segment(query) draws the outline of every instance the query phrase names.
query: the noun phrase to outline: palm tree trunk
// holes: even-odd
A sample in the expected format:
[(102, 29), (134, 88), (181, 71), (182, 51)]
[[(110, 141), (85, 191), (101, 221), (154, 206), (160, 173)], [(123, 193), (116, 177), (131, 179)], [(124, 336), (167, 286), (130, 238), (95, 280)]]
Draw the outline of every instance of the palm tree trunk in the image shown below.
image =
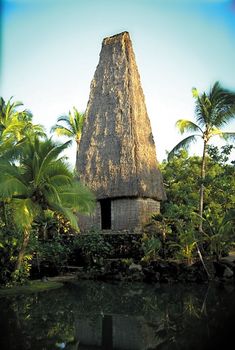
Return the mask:
[[(200, 188), (199, 207), (199, 217), (200, 215), (199, 222), (199, 233), (203, 234), (203, 219), (202, 214), (203, 216), (204, 200), (204, 183), (206, 171), (206, 159), (207, 143), (208, 141), (204, 139), (203, 153), (201, 167), (201, 184)], [(199, 257), (206, 272), (208, 279), (210, 279), (210, 274), (205, 264), (199, 247), (197, 243), (196, 244), (197, 250)]]
[(23, 235), (23, 241), (20, 250), (18, 254), (17, 260), (15, 268), (15, 272), (17, 270), (20, 270), (25, 254), (27, 246), (28, 246), (30, 235), (29, 231), (26, 229), (25, 228)]
[(78, 163), (79, 151), (79, 145), (80, 141), (76, 140), (76, 146), (77, 144), (76, 151), (76, 158), (75, 169), (78, 170), (78, 166), (77, 168)]
[(206, 158), (207, 142), (208, 141), (204, 140), (203, 154), (202, 158), (201, 169), (201, 184), (200, 188), (199, 205), (199, 214), (200, 218), (199, 227), (199, 232), (202, 233), (203, 231), (203, 220), (202, 215), (203, 215), (204, 197), (204, 183), (206, 171)]

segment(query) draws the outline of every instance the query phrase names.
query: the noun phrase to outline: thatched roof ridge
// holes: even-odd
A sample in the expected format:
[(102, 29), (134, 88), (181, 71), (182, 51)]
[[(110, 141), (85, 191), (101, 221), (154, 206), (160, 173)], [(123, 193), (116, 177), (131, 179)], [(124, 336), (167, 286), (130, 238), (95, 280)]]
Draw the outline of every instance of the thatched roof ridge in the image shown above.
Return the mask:
[(112, 197), (147, 197), (161, 200), (165, 198), (161, 174), (158, 168), (155, 147), (145, 103), (144, 95), (140, 83), (140, 79), (130, 38), (127, 31), (109, 38), (103, 40), (99, 63), (92, 81), (89, 100), (86, 111), (86, 116), (77, 163), (77, 168), (82, 180), (96, 193), (97, 199)]

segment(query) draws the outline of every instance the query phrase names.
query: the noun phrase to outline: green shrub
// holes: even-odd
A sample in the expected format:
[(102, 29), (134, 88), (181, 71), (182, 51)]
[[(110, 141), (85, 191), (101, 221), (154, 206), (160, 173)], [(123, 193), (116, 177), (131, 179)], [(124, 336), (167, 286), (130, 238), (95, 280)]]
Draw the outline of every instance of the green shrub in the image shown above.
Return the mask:
[(73, 244), (74, 248), (79, 248), (88, 265), (98, 264), (102, 264), (102, 260), (110, 254), (112, 253), (113, 249), (112, 245), (105, 240), (103, 235), (98, 232), (99, 231), (94, 231), (89, 234), (84, 235), (82, 234), (77, 235), (75, 239)]

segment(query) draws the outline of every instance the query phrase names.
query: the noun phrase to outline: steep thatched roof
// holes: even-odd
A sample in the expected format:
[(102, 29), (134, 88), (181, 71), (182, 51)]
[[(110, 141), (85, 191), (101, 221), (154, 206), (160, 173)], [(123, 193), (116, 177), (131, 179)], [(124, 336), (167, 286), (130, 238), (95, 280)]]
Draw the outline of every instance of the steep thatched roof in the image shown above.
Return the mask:
[(77, 164), (77, 168), (82, 180), (96, 193), (97, 199), (112, 197), (148, 197), (160, 200), (165, 198), (161, 175), (157, 163), (154, 142), (149, 119), (147, 114), (143, 92), (140, 83), (140, 79), (130, 38), (127, 31), (103, 40), (99, 63), (92, 81), (89, 100), (86, 111), (86, 118), (81, 140)]

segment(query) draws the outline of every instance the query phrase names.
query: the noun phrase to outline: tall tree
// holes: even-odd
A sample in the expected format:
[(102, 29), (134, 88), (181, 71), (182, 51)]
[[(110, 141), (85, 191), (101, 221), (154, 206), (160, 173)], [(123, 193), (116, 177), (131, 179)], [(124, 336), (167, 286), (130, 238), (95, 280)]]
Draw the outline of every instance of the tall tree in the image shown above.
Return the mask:
[(200, 187), (199, 210), (200, 221), (199, 228), (199, 232), (203, 232), (203, 220), (204, 188), (204, 183), (206, 172), (206, 157), (208, 145), (212, 137), (217, 136), (225, 140), (235, 140), (235, 132), (225, 132), (220, 129), (229, 122), (235, 115), (235, 93), (222, 87), (219, 82), (216, 82), (208, 93), (203, 92), (201, 95), (195, 87), (192, 91), (196, 106), (195, 109), (196, 123), (189, 120), (181, 119), (177, 121), (176, 125), (181, 133), (182, 134), (186, 132), (192, 132), (193, 134), (185, 138), (176, 145), (171, 151), (168, 156), (169, 159), (182, 148), (187, 149), (191, 143), (195, 142), (198, 136), (203, 140), (203, 150), (201, 166), (201, 182)]
[(44, 215), (44, 212), (49, 210), (61, 214), (70, 221), (73, 226), (77, 228), (77, 218), (75, 214), (78, 212), (90, 213), (93, 207), (93, 196), (90, 191), (74, 179), (73, 175), (61, 154), (70, 143), (61, 144), (55, 143), (50, 140), (40, 141), (37, 137), (33, 137), (26, 142), (19, 144), (17, 150), (20, 154), (19, 161), (15, 162), (4, 159), (0, 159), (0, 201), (10, 203), (15, 213), (13, 218), (23, 233), (22, 238), (22, 242), (17, 259), (16, 270), (20, 269), (24, 258), (25, 252), (29, 242), (32, 224), (36, 218)]
[(51, 132), (55, 132), (58, 136), (63, 136), (67, 137), (72, 140), (75, 140), (77, 147), (76, 159), (77, 159), (80, 141), (81, 138), (84, 121), (84, 115), (83, 113), (79, 113), (77, 109), (73, 106), (73, 112), (69, 111), (68, 115), (61, 116), (57, 119), (57, 123), (63, 122), (61, 123), (63, 124), (56, 124), (51, 128)]

